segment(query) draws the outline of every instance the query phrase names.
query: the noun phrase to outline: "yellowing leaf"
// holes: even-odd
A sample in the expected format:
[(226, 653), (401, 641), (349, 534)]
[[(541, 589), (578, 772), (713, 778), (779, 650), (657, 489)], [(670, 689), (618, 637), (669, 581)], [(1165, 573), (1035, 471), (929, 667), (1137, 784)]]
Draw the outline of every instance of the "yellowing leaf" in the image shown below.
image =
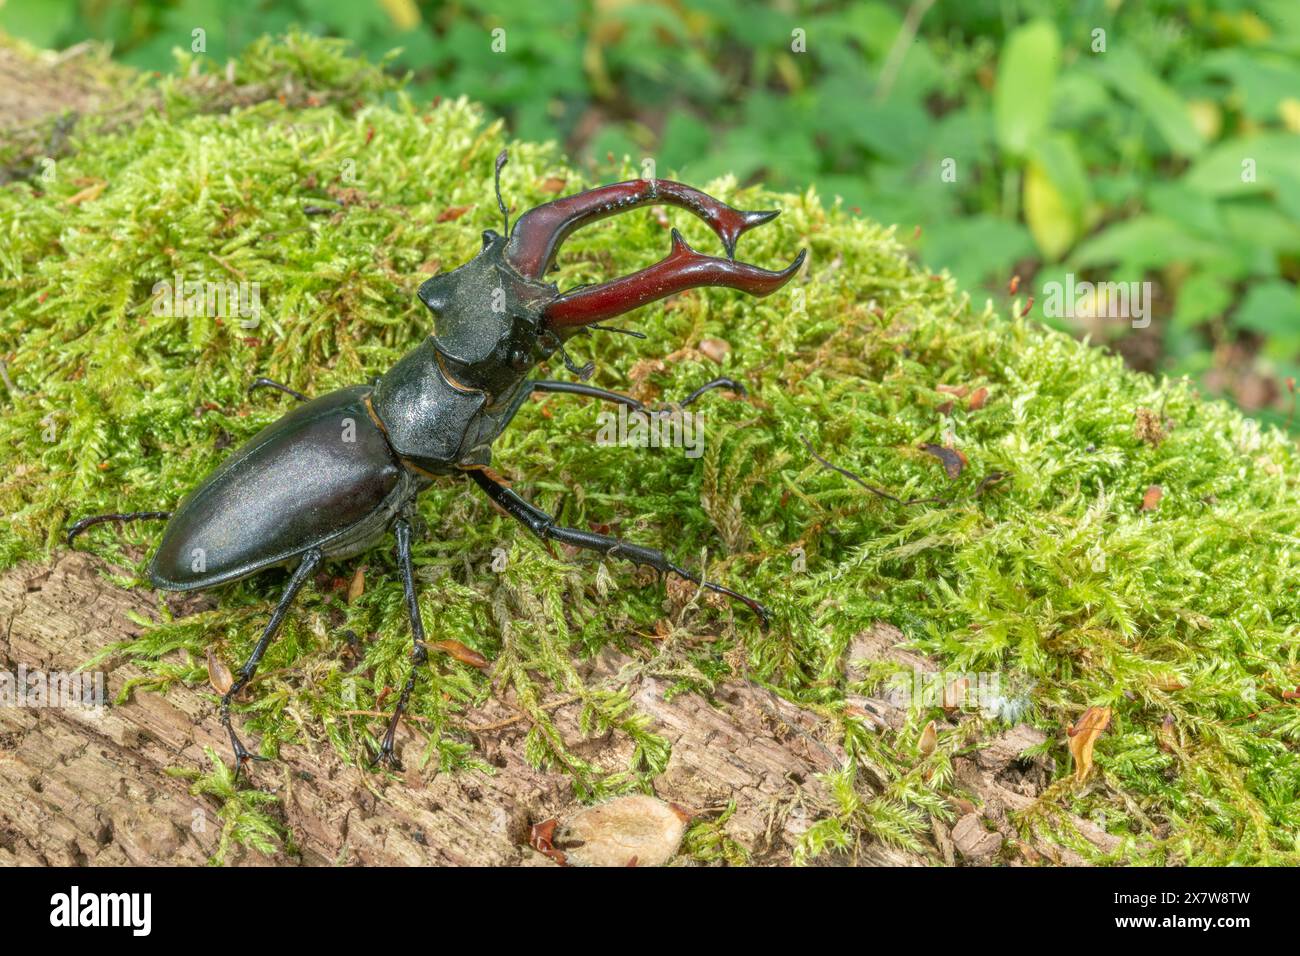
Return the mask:
[(421, 20), (420, 12), (414, 0), (380, 0), (380, 4), (396, 27), (401, 31), (411, 30), (420, 24)]
[(102, 180), (88, 186), (80, 191), (64, 200), (64, 205), (79, 205), (84, 202), (94, 201), (103, 192), (107, 185), (107, 182)]
[(349, 585), (347, 593), (347, 602), (350, 604), (355, 602), (364, 594), (365, 588), (365, 566), (358, 566)]
[(1111, 708), (1089, 707), (1068, 732), (1069, 740), (1068, 746), (1075, 763), (1075, 779), (1079, 784), (1086, 778), (1092, 767), (1092, 755), (1096, 740), (1109, 724), (1111, 717)]
[(1209, 143), (1217, 139), (1222, 129), (1222, 112), (1218, 104), (1211, 100), (1205, 99), (1193, 99), (1188, 102), (1188, 110), (1194, 126), (1202, 139)]
[(1065, 198), (1039, 163), (1031, 163), (1027, 169), (1024, 182), (1024, 211), (1026, 222), (1037, 245), (1047, 259), (1056, 261), (1072, 246), (1077, 238), (1077, 222)]
[(1290, 132), (1300, 134), (1300, 99), (1293, 97), (1287, 97), (1279, 102), (1278, 109), (1284, 125)]

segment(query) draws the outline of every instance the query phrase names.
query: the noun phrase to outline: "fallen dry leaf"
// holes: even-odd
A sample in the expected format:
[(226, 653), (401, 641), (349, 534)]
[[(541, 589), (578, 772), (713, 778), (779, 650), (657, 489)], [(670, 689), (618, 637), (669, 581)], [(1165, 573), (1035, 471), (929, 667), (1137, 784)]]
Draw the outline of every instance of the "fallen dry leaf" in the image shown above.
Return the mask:
[(233, 678), (231, 670), (218, 658), (210, 648), (207, 652), (207, 666), (210, 685), (219, 693), (223, 695), (229, 692), (233, 684)]
[(949, 802), (963, 815), (971, 814), (976, 812), (976, 806), (970, 801), (961, 797), (950, 797)]
[(1079, 784), (1086, 778), (1092, 767), (1092, 755), (1096, 740), (1109, 724), (1111, 717), (1111, 709), (1102, 707), (1089, 707), (1067, 732), (1069, 739), (1068, 746), (1071, 754), (1075, 761), (1075, 779)]
[(78, 205), (84, 202), (94, 201), (103, 192), (107, 185), (107, 181), (99, 181), (85, 188), (64, 200), (64, 205)]
[(935, 752), (937, 745), (937, 733), (935, 724), (933, 720), (927, 723), (920, 736), (918, 743), (918, 748), (924, 756), (929, 756)]
[(489, 667), (489, 661), (485, 656), (457, 641), (448, 639), (429, 643), (430, 648), (442, 651), (460, 662), (483, 670)]
[(1170, 752), (1174, 751), (1177, 747), (1177, 736), (1175, 730), (1176, 721), (1172, 714), (1167, 714), (1163, 719), (1157, 733), (1158, 743), (1161, 749)]
[(435, 219), (439, 223), (457, 220), (468, 212), (473, 209), (473, 205), (466, 205), (449, 207), (441, 212)]
[(936, 387), (938, 391), (955, 396), (959, 398), (965, 397), (970, 390), (967, 386), (940, 384)]
[(939, 459), (943, 464), (945, 471), (950, 479), (958, 478), (969, 461), (963, 453), (949, 446), (942, 446), (930, 443), (921, 445), (921, 450)]
[(988, 399), (989, 391), (987, 387), (979, 387), (971, 396), (968, 403), (968, 409), (972, 411), (978, 411), (984, 407)]
[(582, 866), (626, 866), (634, 860), (636, 866), (657, 866), (666, 863), (676, 852), (684, 835), (689, 817), (682, 809), (650, 796), (637, 794), (622, 797), (578, 811), (558, 826), (551, 835), (550, 845), (564, 854), (567, 863)]
[(708, 358), (718, 364), (722, 363), (731, 349), (730, 344), (724, 340), (711, 338), (702, 340), (697, 349)]
[(959, 708), (965, 698), (970, 685), (970, 678), (962, 677), (954, 680), (946, 686), (943, 691), (941, 705), (944, 710), (951, 713)]
[(355, 571), (347, 590), (347, 602), (350, 604), (358, 600), (365, 592), (365, 566), (358, 566)]
[(542, 182), (540, 187), (541, 191), (550, 194), (556, 194), (560, 192), (565, 188), (566, 180), (560, 177), (549, 177)]
[(1142, 505), (1140, 510), (1144, 512), (1156, 510), (1159, 506), (1164, 493), (1162, 487), (1158, 485), (1150, 485), (1144, 494)]
[(558, 820), (553, 818), (534, 825), (530, 828), (529, 845), (561, 866), (567, 866), (566, 854), (555, 847), (553, 842), (555, 831), (558, 825)]

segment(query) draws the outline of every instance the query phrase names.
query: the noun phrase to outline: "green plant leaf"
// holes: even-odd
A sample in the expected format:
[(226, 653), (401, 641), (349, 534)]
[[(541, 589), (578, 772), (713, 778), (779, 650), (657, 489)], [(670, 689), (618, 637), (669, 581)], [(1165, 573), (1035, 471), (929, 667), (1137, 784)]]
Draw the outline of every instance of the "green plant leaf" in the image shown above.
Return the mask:
[(1012, 156), (1023, 157), (1029, 152), (1030, 145), (1046, 128), (1052, 105), (1053, 90), (1059, 66), (1060, 43), (1056, 28), (1050, 21), (1037, 20), (1016, 29), (1008, 38), (999, 61), (993, 100), (997, 140), (1002, 149)]
[(1171, 325), (1181, 329), (1186, 329), (1221, 315), (1232, 303), (1233, 293), (1230, 283), (1223, 278), (1209, 273), (1198, 273), (1189, 277), (1178, 289), (1176, 304)]
[(1179, 155), (1194, 156), (1203, 149), (1204, 143), (1185, 102), (1174, 90), (1146, 67), (1136, 54), (1128, 50), (1118, 49), (1099, 57), (1099, 66), (1102, 76), (1110, 85), (1115, 94), (1133, 103), (1155, 127), (1171, 150)]
[(1294, 286), (1281, 280), (1256, 285), (1250, 289), (1241, 305), (1233, 315), (1231, 322), (1234, 327), (1264, 334), (1293, 334), (1300, 325), (1300, 299)]
[(1186, 184), (1211, 196), (1240, 195), (1261, 192), (1277, 187), (1282, 176), (1293, 176), (1300, 167), (1300, 136), (1282, 132), (1265, 132), (1246, 137), (1238, 137), (1217, 145), (1204, 153), (1183, 179)]

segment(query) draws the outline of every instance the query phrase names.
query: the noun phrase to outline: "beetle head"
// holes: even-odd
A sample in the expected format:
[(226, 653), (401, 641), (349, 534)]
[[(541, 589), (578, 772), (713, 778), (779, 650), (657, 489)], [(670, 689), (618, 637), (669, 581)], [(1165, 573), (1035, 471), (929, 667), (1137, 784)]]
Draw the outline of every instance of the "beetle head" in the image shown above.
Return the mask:
[(506, 239), (491, 229), (483, 233), (483, 247), (476, 257), (453, 271), (430, 278), (419, 287), (418, 296), (435, 316), (434, 343), (452, 380), (497, 395), (505, 393), (535, 365), (552, 353), (559, 341), (547, 331), (543, 321), (543, 307), (555, 298), (555, 287), (524, 278), (502, 259)]

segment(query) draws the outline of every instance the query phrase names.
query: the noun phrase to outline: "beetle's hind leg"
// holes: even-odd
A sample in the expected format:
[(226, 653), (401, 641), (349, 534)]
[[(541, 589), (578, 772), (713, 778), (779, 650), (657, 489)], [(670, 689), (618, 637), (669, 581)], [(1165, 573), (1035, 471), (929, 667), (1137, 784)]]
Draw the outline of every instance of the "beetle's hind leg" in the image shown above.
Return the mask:
[(245, 761), (266, 759), (247, 750), (234, 730), (230, 712), (231, 701), (252, 679), (261, 660), (271, 642), (277, 634), (291, 604), (312, 573), (322, 561), (322, 552), (318, 549), (311, 549), (304, 554), (300, 563), (287, 584), (281, 598), (249, 658), (241, 668), (233, 684), (222, 697), (220, 708), (221, 722), (229, 735), (235, 758), (235, 779), (237, 780)]
[(672, 573), (704, 588), (742, 602), (758, 616), (764, 629), (770, 625), (769, 611), (758, 601), (724, 586), (709, 581), (671, 562), (662, 551), (622, 540), (608, 535), (556, 525), (553, 518), (480, 470), (468, 471), (470, 476), (497, 504), (541, 539), (549, 539), (577, 547), (596, 551), (610, 557), (622, 558), (635, 564), (648, 566), (661, 573)]
[(394, 524), (398, 560), (401, 567), (406, 603), (412, 631), (413, 647), (411, 658), (411, 670), (401, 692), (380, 748), (370, 765), (374, 766), (381, 762), (393, 769), (400, 770), (401, 765), (395, 753), (394, 745), (397, 728), (405, 712), (420, 669), (427, 662), (428, 656), (423, 625), (419, 610), (415, 586), (411, 548), (412, 530), (410, 520), (401, 516)]
[(173, 513), (166, 511), (142, 511), (126, 513), (110, 513), (85, 517), (80, 519), (69, 528), (66, 535), (66, 543), (71, 548), (76, 537), (93, 525), (110, 521), (163, 520), (169, 520)]

